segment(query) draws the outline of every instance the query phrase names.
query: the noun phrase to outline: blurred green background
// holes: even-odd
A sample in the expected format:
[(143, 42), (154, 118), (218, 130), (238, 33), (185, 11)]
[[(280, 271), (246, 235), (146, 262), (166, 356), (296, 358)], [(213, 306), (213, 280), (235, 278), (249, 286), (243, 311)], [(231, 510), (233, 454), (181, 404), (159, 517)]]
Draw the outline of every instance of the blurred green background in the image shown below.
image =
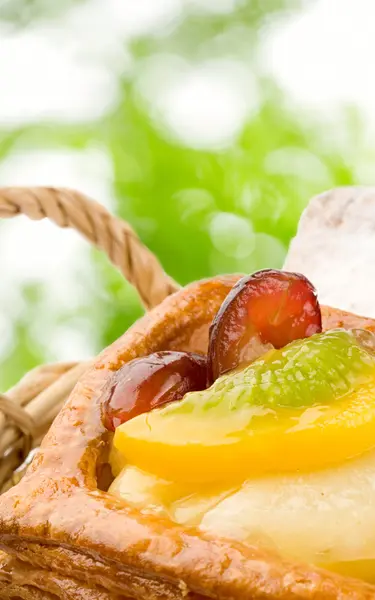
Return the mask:
[[(330, 187), (356, 183), (360, 172), (367, 173), (364, 183), (372, 182), (367, 168), (375, 155), (364, 113), (350, 97), (332, 107), (298, 102), (270, 66), (264, 42), (308, 13), (313, 3), (294, 0), (154, 0), (150, 2), (90, 2), (30, 0), (14, 0), (0, 3), (1, 32), (0, 57), (6, 75), (1, 78), (0, 115), (0, 184), (61, 184), (80, 187), (132, 224), (146, 245), (158, 256), (167, 272), (181, 284), (224, 272), (248, 272), (265, 267), (281, 267), (301, 212), (310, 197)], [(2, 281), (0, 297), (0, 390), (5, 390), (31, 368), (43, 362), (71, 358), (78, 359), (95, 353), (116, 338), (143, 312), (136, 295), (100, 254), (49, 225), (21, 223), (0, 223), (0, 274)], [(308, 85), (309, 67), (300, 60), (301, 86)], [(285, 62), (298, 60), (298, 43)], [(61, 53), (69, 54), (70, 68), (61, 62)], [(97, 69), (101, 73), (97, 87), (91, 82)], [(332, 73), (333, 80), (343, 68), (341, 64)], [(319, 30), (313, 33), (319, 46)], [(16, 115), (13, 106), (21, 103)]]

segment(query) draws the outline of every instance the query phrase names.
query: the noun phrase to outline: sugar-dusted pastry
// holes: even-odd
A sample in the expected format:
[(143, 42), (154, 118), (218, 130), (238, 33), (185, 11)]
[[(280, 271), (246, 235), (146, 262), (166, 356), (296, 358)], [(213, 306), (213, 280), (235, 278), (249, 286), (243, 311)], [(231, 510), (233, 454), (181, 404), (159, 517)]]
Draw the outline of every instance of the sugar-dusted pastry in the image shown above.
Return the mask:
[(204, 600), (375, 599), (375, 332), (375, 321), (330, 308), (320, 307), (314, 287), (304, 276), (290, 272), (265, 270), (243, 278), (230, 276), (194, 283), (170, 297), (134, 325), (127, 333), (99, 356), (94, 367), (81, 379), (49, 432), (24, 479), (0, 499), (0, 599), (94, 600)]

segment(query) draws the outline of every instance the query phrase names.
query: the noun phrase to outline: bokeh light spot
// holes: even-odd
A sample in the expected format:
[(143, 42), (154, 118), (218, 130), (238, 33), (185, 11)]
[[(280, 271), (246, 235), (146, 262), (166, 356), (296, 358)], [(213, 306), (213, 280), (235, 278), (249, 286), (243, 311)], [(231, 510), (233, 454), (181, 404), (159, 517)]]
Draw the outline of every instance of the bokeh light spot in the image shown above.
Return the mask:
[(215, 210), (215, 201), (211, 193), (206, 190), (197, 188), (188, 189), (180, 190), (175, 196), (181, 212), (181, 219), (184, 221), (194, 220), (194, 225), (196, 222), (197, 216), (207, 214)]
[(291, 176), (312, 181), (324, 187), (329, 186), (332, 182), (328, 169), (324, 164), (321, 159), (311, 152), (302, 148), (284, 147), (271, 152), (266, 156), (265, 163), (265, 170), (269, 173), (274, 175)]
[(255, 244), (255, 240), (253, 228), (251, 222), (240, 216), (232, 213), (220, 212), (213, 216), (209, 225), (209, 231), (214, 247), (222, 253), (233, 258), (243, 258), (251, 254), (254, 249)]
[(193, 66), (176, 57), (166, 56), (159, 56), (157, 60), (148, 63), (139, 81), (138, 88), (143, 96), (148, 102), (150, 113), (162, 119), (167, 126), (182, 143), (194, 148), (221, 148), (230, 145), (242, 129), (246, 119), (258, 110), (258, 92), (253, 78), (245, 65), (240, 62), (232, 60), (212, 60)]

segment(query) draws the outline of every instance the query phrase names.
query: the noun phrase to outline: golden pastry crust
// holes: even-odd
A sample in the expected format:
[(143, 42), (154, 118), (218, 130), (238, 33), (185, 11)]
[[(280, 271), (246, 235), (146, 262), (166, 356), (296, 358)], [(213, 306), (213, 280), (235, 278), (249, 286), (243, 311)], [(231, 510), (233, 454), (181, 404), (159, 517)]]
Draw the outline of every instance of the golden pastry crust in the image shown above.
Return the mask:
[[(144, 514), (100, 489), (104, 483), (110, 435), (102, 425), (100, 401), (102, 390), (110, 373), (131, 359), (157, 351), (171, 349), (206, 352), (209, 325), (226, 295), (238, 278), (229, 276), (193, 284), (173, 295), (139, 321), (116, 342), (100, 355), (94, 367), (84, 375), (52, 426), (24, 479), (0, 499), (0, 546), (11, 558), (4, 558), (0, 578), (5, 582), (0, 590), (0, 598), (24, 598), (28, 600), (43, 598), (117, 600), (131, 598), (142, 600), (201, 600), (212, 598), (219, 600), (268, 599), (360, 600), (375, 599), (375, 587), (353, 579), (348, 579), (311, 566), (292, 562), (260, 548), (210, 536), (198, 530), (179, 526), (166, 519)], [(340, 311), (322, 307), (324, 327), (360, 327), (375, 330), (375, 322)], [(44, 578), (48, 587), (40, 593), (35, 577)]]
[(24, 600), (56, 600), (61, 597), (67, 600), (130, 600), (122, 595), (112, 594), (107, 591), (97, 589), (73, 578), (61, 575), (57, 572), (46, 569), (36, 567), (23, 563), (15, 558), (0, 552), (0, 582), (2, 597), (10, 600), (22, 598)]

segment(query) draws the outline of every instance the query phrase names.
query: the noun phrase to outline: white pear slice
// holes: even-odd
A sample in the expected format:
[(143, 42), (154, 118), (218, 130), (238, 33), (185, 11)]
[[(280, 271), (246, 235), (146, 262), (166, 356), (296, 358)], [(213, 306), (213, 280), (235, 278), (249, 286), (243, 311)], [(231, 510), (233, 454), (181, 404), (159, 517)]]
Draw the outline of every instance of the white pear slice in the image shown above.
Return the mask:
[(375, 455), (373, 451), (367, 455), (337, 467), (312, 473), (283, 475), (250, 480), (244, 484), (241, 490), (227, 497), (206, 513), (201, 523), (201, 528), (211, 533), (247, 542), (268, 545), (293, 558), (319, 564), (375, 559)]

